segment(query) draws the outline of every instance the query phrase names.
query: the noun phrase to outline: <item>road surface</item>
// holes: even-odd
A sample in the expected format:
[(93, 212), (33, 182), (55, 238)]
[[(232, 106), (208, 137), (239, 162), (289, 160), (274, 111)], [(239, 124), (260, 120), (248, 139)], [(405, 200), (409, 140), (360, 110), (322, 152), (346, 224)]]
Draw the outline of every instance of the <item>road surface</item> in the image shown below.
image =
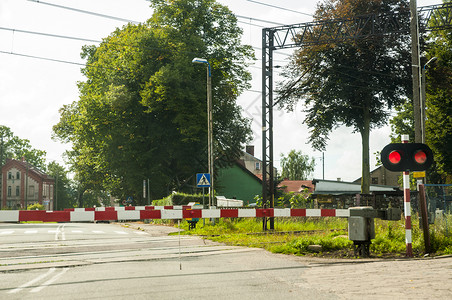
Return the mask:
[(272, 254), (260, 249), (226, 246), (194, 237), (166, 235), (178, 230), (172, 227), (138, 224), (132, 224), (126, 228), (123, 224), (62, 223), (58, 224), (0, 224), (0, 299), (309, 299), (452, 299), (452, 257), (416, 260), (412, 259), (385, 260), (375, 259), (337, 260), (299, 257)]

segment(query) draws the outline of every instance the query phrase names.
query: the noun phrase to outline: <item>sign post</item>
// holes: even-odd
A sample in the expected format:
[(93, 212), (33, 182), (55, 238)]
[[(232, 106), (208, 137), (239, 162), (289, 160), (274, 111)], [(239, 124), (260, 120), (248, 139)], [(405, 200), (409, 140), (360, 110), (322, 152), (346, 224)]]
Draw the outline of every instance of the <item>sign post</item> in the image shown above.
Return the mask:
[[(409, 170), (403, 172), (403, 177), (404, 199), (404, 207), (405, 225), (406, 237), (405, 235), (406, 243), (406, 257), (413, 257), (412, 247), (412, 243), (411, 210), (410, 193), (410, 189)], [(408, 135), (402, 135), (402, 143), (407, 144), (409, 139)]]
[[(211, 178), (210, 173), (197, 173), (196, 176), (197, 187), (199, 188), (199, 187), (203, 188), (203, 208), (204, 206), (204, 188), (207, 187), (211, 188)], [(211, 199), (211, 193), (209, 193), (209, 209), (210, 207), (213, 199)]]

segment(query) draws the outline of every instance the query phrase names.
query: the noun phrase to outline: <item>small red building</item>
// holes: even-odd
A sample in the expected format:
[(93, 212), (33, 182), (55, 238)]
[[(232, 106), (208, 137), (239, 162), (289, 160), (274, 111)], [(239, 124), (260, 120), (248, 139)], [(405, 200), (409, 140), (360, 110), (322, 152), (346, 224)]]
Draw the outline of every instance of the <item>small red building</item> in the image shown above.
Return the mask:
[(26, 209), (28, 206), (36, 203), (43, 204), (47, 210), (53, 210), (54, 192), (55, 179), (51, 177), (34, 166), (24, 160), (20, 161), (19, 160), (7, 159), (5, 164), (2, 168), (2, 177), (1, 204), (2, 207), (17, 209)]

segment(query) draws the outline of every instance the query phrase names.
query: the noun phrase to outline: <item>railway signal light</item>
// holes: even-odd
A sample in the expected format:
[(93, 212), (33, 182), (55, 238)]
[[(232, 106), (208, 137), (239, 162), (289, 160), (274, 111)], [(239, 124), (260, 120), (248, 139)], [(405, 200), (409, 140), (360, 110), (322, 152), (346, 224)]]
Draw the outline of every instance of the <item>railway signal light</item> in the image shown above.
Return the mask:
[(429, 168), (433, 162), (433, 154), (431, 149), (427, 145), (420, 143), (393, 143), (385, 146), (381, 152), (381, 162), (385, 168), (391, 171), (423, 171)]

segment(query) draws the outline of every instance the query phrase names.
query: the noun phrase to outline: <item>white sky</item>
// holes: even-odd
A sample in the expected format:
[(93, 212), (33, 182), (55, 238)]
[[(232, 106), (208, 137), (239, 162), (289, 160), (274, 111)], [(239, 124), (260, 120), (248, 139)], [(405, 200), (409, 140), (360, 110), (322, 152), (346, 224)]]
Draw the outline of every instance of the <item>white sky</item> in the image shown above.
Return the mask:
[[(118, 27), (122, 27), (126, 23), (63, 9), (27, 0), (0, 0), (0, 124), (10, 127), (14, 134), (23, 139), (29, 139), (33, 147), (47, 152), (47, 160), (63, 164), (62, 153), (71, 147), (51, 140), (52, 126), (59, 122), (59, 108), (78, 99), (77, 82), (84, 80), (78, 65), (37, 59), (13, 54), (18, 54), (79, 63), (85, 63), (80, 57), (81, 47), (89, 42), (21, 33), (21, 30), (98, 40), (106, 37)], [(325, 179), (351, 181), (361, 177), (361, 139), (359, 134), (352, 134), (350, 128), (340, 128), (332, 132), (325, 154)], [(316, 169), (313, 177), (322, 179), (322, 153), (316, 152), (307, 144), (308, 130), (303, 123), (304, 115), (300, 103), (296, 112), (290, 113), (274, 110), (274, 158), (278, 167), (281, 153), (287, 154), (291, 149), (300, 150), (304, 153), (316, 158)], [(50, 3), (141, 22), (153, 15), (147, 0), (45, 0), (44, 3)], [(311, 17), (297, 13), (265, 6), (245, 0), (216, 0), (231, 9), (236, 15), (286, 24), (301, 23), (311, 21)], [(252, 127), (254, 134), (255, 155), (261, 159), (261, 94), (256, 92), (261, 90), (261, 80), (260, 59), (250, 70), (253, 75), (253, 87), (239, 98), (239, 104), (243, 107), (245, 116), (253, 119)], [(261, 48), (262, 29), (253, 25), (276, 26), (273, 24), (266, 24), (250, 19), (239, 18), (239, 24), (244, 30), (243, 42), (257, 48)], [(314, 12), (317, 0), (255, 0), (258, 2), (267, 3), (309, 14)], [(372, 169), (375, 163), (375, 152), (380, 150), (390, 142), (389, 135), (391, 129), (387, 126), (371, 132), (370, 150)], [(290, 52), (275, 52), (275, 64), (284, 65)], [(441, 0), (418, 0), (418, 6), (422, 6), (441, 3)], [(262, 52), (256, 49), (256, 56), (259, 60)]]

